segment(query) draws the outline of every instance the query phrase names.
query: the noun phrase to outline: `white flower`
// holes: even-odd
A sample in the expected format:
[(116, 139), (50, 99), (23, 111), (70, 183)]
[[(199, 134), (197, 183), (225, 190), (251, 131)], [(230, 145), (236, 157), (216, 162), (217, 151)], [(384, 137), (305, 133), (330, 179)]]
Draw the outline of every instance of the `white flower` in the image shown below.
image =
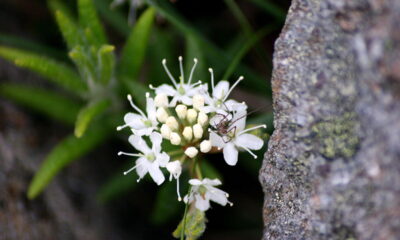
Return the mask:
[(193, 126), (193, 134), (196, 139), (201, 139), (203, 135), (203, 129), (201, 125), (200, 124), (196, 124), (194, 125)]
[(203, 140), (200, 144), (200, 150), (202, 153), (206, 153), (210, 151), (212, 147), (211, 142), (212, 141), (207, 140)]
[(185, 82), (185, 78), (183, 70), (182, 57), (179, 57), (180, 69), (180, 75), (179, 82), (177, 82), (170, 72), (166, 65), (166, 59), (163, 59), (162, 63), (166, 72), (174, 86), (167, 85), (169, 84), (164, 84), (156, 88), (150, 85), (150, 88), (155, 89), (156, 94), (165, 94), (168, 96), (172, 96), (172, 99), (169, 106), (175, 106), (178, 102), (182, 102), (183, 104), (190, 105), (193, 103), (192, 98), (194, 95), (203, 93), (208, 89), (206, 84), (201, 85), (201, 80), (193, 84), (191, 83), (194, 71), (198, 62), (197, 59), (194, 59), (194, 64), (191, 71), (187, 82)]
[(169, 103), (168, 100), (168, 96), (165, 94), (161, 93), (156, 95), (154, 100), (155, 102), (156, 107), (168, 107)]
[(139, 177), (138, 181), (144, 177), (148, 172), (153, 180), (159, 185), (163, 183), (165, 178), (159, 167), (166, 167), (167, 164), (170, 158), (169, 155), (164, 152), (161, 152), (161, 148), (162, 136), (158, 133), (154, 132), (150, 134), (150, 139), (152, 143), (152, 148), (149, 148), (143, 138), (137, 135), (132, 135), (129, 137), (129, 141), (132, 146), (141, 153), (137, 154), (131, 153), (119, 152), (118, 155), (125, 155), (139, 157), (136, 161), (136, 165), (124, 173), (126, 175), (131, 171), (135, 169)]
[(198, 110), (201, 110), (204, 106), (205, 100), (203, 96), (199, 94), (197, 94), (193, 96), (193, 107)]
[(181, 142), (181, 138), (178, 133), (174, 132), (173, 131), (170, 135), (170, 140), (171, 144), (176, 145), (180, 145)]
[(198, 153), (198, 152), (197, 148), (196, 148), (192, 146), (193, 147), (188, 147), (185, 151), (184, 153), (186, 153), (184, 154), (191, 158), (194, 158)]
[(245, 125), (246, 118), (244, 117), (240, 118), (241, 115), (239, 115), (236, 120), (235, 117), (232, 122), (234, 122), (227, 130), (223, 135), (218, 131), (210, 131), (210, 140), (212, 145), (220, 149), (223, 148), (223, 152), (224, 158), (227, 164), (233, 166), (237, 164), (238, 158), (238, 151), (243, 149), (247, 151), (255, 158), (258, 157), (250, 150), (259, 150), (263, 145), (263, 140), (255, 135), (250, 134), (246, 133), (258, 128), (266, 128), (266, 125), (261, 125), (253, 127), (248, 129), (244, 129)]
[(182, 104), (180, 104), (176, 106), (175, 110), (177, 114), (180, 119), (184, 119), (186, 117), (187, 111), (187, 106)]
[(189, 109), (188, 108), (186, 117), (189, 122), (190, 123), (194, 123), (192, 122), (196, 121), (197, 117), (197, 111), (194, 109)]
[(177, 180), (177, 189), (178, 201), (180, 201), (182, 200), (180, 195), (179, 186), (179, 178), (181, 174), (182, 170), (182, 167), (180, 161), (176, 160), (177, 161), (169, 162), (166, 166), (166, 167), (170, 174), (169, 180), (171, 181), (173, 177), (174, 178)]
[(193, 137), (193, 131), (191, 127), (190, 126), (186, 126), (183, 131), (182, 134), (184, 138), (188, 141), (191, 141)]
[(239, 82), (243, 80), (243, 78), (241, 75), (239, 78), (232, 86), (233, 87), (229, 87), (229, 82), (224, 80), (218, 82), (218, 83), (215, 87), (214, 83), (214, 79), (213, 70), (210, 68), (209, 70), (211, 74), (211, 78), (212, 94), (211, 96), (207, 95), (203, 95), (205, 96), (205, 101), (207, 105), (202, 110), (207, 113), (214, 112), (218, 112), (218, 110), (222, 110), (226, 111), (229, 109), (225, 109), (230, 106), (223, 106), (227, 104), (225, 103), (229, 95)]
[(201, 125), (204, 126), (208, 123), (208, 118), (207, 114), (202, 111), (201, 110), (198, 114), (197, 122)]
[(172, 132), (170, 128), (165, 124), (163, 124), (160, 129), (161, 134), (163, 138), (168, 139), (170, 139), (171, 132)]
[(229, 195), (225, 192), (213, 186), (221, 185), (220, 180), (216, 179), (213, 180), (206, 178), (202, 180), (194, 179), (189, 180), (189, 184), (192, 185), (191, 192), (183, 198), (185, 203), (189, 202), (190, 203), (195, 201), (195, 207), (201, 211), (205, 211), (209, 209), (210, 205), (209, 200), (213, 201), (223, 206), (225, 206), (228, 202), (232, 207), (233, 203), (229, 202), (227, 198)]
[(158, 123), (156, 117), (156, 108), (153, 99), (149, 97), (149, 93), (146, 93), (146, 111), (147, 115), (139, 108), (133, 103), (131, 95), (127, 97), (131, 105), (139, 114), (135, 113), (129, 113), (125, 114), (124, 119), (125, 125), (117, 127), (118, 131), (126, 127), (130, 127), (134, 134), (141, 136), (146, 135), (150, 135), (157, 127)]
[(156, 116), (159, 122), (164, 123), (165, 123), (165, 122), (169, 116), (167, 112), (163, 107), (159, 107), (156, 112)]
[(166, 119), (165, 124), (170, 127), (171, 131), (172, 129), (173, 131), (178, 129), (179, 128), (179, 124), (175, 117), (171, 116), (170, 116)]

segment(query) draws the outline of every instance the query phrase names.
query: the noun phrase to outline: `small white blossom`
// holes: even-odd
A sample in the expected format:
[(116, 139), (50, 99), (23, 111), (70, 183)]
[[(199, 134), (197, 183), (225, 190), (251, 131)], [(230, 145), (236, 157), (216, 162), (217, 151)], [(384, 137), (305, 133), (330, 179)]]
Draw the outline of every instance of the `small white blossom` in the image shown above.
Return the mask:
[(201, 125), (200, 124), (196, 124), (194, 125), (193, 126), (193, 134), (196, 139), (201, 139), (203, 135), (203, 129)]
[(200, 144), (200, 150), (202, 153), (206, 153), (210, 151), (212, 147), (211, 142), (212, 141), (207, 140), (203, 140)]
[(169, 162), (166, 166), (166, 167), (170, 174), (169, 180), (171, 181), (173, 177), (174, 178), (177, 180), (177, 191), (178, 201), (180, 201), (182, 200), (180, 195), (179, 186), (179, 178), (181, 174), (182, 170), (182, 167), (180, 161), (176, 160), (177, 161)]
[(178, 129), (179, 125), (179, 124), (176, 119), (175, 117), (171, 116), (169, 116), (166, 120), (166, 122), (165, 122), (167, 126), (169, 126), (172, 131), (173, 129), (173, 131)]
[(246, 118), (244, 117), (240, 118), (230, 127), (230, 131), (224, 136), (218, 135), (218, 133), (213, 131), (210, 132), (210, 140), (213, 146), (223, 150), (224, 158), (227, 164), (233, 166), (237, 164), (238, 158), (238, 151), (243, 149), (250, 153), (254, 158), (258, 157), (250, 150), (257, 150), (261, 149), (264, 143), (262, 139), (254, 135), (246, 133), (259, 128), (266, 128), (266, 125), (261, 125), (253, 127), (248, 129), (244, 129), (245, 125)]
[(198, 123), (203, 126), (204, 126), (208, 124), (208, 118), (207, 114), (202, 111), (201, 110), (198, 114), (197, 123)]
[(183, 131), (182, 134), (187, 141), (191, 141), (193, 137), (193, 131), (191, 127), (187, 126), (186, 126)]
[(130, 144), (137, 150), (141, 152), (140, 154), (128, 153), (123, 152), (119, 152), (118, 155), (125, 155), (139, 157), (136, 161), (136, 165), (124, 173), (126, 175), (131, 171), (135, 169), (139, 177), (138, 181), (144, 177), (148, 172), (153, 180), (159, 185), (163, 183), (165, 178), (159, 167), (166, 167), (167, 164), (170, 158), (169, 155), (164, 152), (161, 152), (161, 148), (162, 136), (158, 133), (154, 132), (150, 134), (150, 139), (152, 143), (152, 148), (149, 148), (148, 146), (141, 136), (135, 135), (130, 135), (129, 140)]
[(198, 152), (197, 148), (193, 147), (188, 147), (185, 151), (184, 153), (186, 153), (184, 154), (191, 158), (195, 158), (193, 157), (197, 156)]
[(175, 110), (177, 114), (180, 119), (184, 119), (186, 117), (187, 111), (187, 106), (182, 104), (180, 104), (176, 106)]
[(210, 205), (210, 200), (215, 202), (223, 206), (227, 204), (234, 205), (227, 199), (229, 195), (225, 192), (215, 187), (221, 184), (220, 180), (216, 179), (213, 180), (206, 178), (202, 180), (197, 179), (193, 179), (189, 180), (189, 184), (192, 185), (191, 192), (184, 197), (184, 202), (187, 203), (195, 202), (195, 207), (201, 211), (205, 211), (209, 209)]
[(174, 132), (173, 131), (170, 135), (170, 140), (171, 144), (176, 145), (180, 145), (181, 142), (181, 138), (178, 133)]
[(198, 110), (200, 111), (204, 106), (205, 100), (203, 96), (199, 94), (196, 94), (193, 98), (193, 107)]
[(197, 117), (197, 111), (194, 109), (188, 109), (186, 117), (189, 122), (192, 123), (196, 121)]
[(156, 107), (168, 107), (169, 103), (168, 100), (168, 96), (166, 94), (162, 93), (156, 95), (154, 100), (155, 102)]
[(130, 127), (135, 134), (141, 136), (146, 135), (150, 135), (157, 127), (158, 123), (156, 117), (156, 108), (153, 99), (149, 97), (149, 93), (146, 93), (146, 109), (147, 115), (139, 108), (133, 103), (131, 95), (128, 95), (128, 100), (132, 107), (140, 114), (132, 113), (127, 113), (124, 117), (125, 125), (117, 127), (117, 130), (120, 130), (126, 127)]
[(163, 124), (160, 129), (161, 134), (163, 138), (168, 139), (170, 139), (171, 132), (172, 132), (170, 128), (165, 124)]
[(167, 112), (163, 107), (159, 107), (156, 112), (156, 116), (158, 121), (162, 123), (166, 123), (165, 122), (169, 116)]
[(180, 68), (180, 72), (181, 76), (179, 78), (180, 82), (177, 82), (170, 72), (166, 65), (166, 59), (163, 59), (162, 63), (166, 72), (170, 79), (173, 84), (173, 86), (168, 85), (164, 84), (156, 88), (149, 86), (156, 91), (156, 94), (160, 94), (162, 93), (172, 97), (170, 104), (170, 106), (175, 106), (179, 102), (188, 105), (192, 105), (192, 97), (197, 94), (200, 94), (208, 89), (206, 84), (201, 85), (201, 80), (193, 84), (191, 83), (192, 81), (193, 73), (196, 67), (198, 61), (194, 58), (194, 64), (191, 71), (187, 83), (185, 79), (182, 62), (182, 57), (179, 57)]

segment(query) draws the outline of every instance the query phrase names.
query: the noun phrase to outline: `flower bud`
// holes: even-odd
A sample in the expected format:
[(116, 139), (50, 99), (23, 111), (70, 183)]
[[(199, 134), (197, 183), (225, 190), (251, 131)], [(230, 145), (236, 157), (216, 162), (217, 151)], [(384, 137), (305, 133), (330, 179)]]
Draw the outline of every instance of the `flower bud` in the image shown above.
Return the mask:
[(198, 110), (202, 110), (200, 109), (204, 107), (205, 98), (204, 100), (204, 97), (202, 95), (196, 94), (198, 95), (193, 96), (193, 107)]
[(182, 134), (184, 138), (188, 141), (190, 141), (193, 137), (193, 132), (191, 127), (187, 126), (186, 126), (183, 131)]
[(176, 119), (175, 117), (171, 116), (170, 116), (166, 119), (165, 123), (169, 126), (171, 130), (177, 130), (179, 126), (179, 124)]
[(159, 107), (161, 108), (158, 108), (156, 112), (156, 116), (159, 122), (164, 123), (167, 119), (169, 117), (167, 112), (166, 111), (163, 107)]
[[(178, 160), (171, 162), (167, 163), (166, 167), (168, 171), (171, 175), (171, 177), (174, 176), (172, 177), (178, 178), (180, 175), (182, 171), (182, 169), (181, 164), (179, 160)], [(171, 181), (171, 178), (170, 179)]]
[(163, 138), (168, 139), (170, 139), (171, 131), (171, 130), (166, 124), (162, 124), (160, 131)]
[(196, 120), (197, 116), (197, 111), (193, 109), (189, 109), (188, 108), (186, 117), (189, 122), (192, 123)]
[(204, 126), (207, 125), (208, 121), (208, 117), (207, 114), (201, 111), (200, 111), (198, 115), (197, 121), (200, 125)]
[(212, 147), (211, 142), (212, 141), (206, 140), (205, 140), (201, 142), (200, 145), (200, 151), (204, 153), (206, 153), (210, 151)]
[(185, 105), (179, 104), (181, 105), (177, 105), (175, 109), (175, 110), (177, 114), (180, 119), (184, 119), (186, 117), (187, 111), (187, 106)]
[(191, 158), (193, 158), (198, 154), (198, 150), (194, 147), (188, 147), (185, 151), (184, 153), (186, 153), (184, 154)]
[(195, 138), (200, 139), (203, 135), (203, 129), (201, 125), (200, 124), (196, 124), (194, 125), (193, 126), (193, 134)]
[(168, 101), (168, 96), (166, 94), (162, 93), (156, 95), (154, 100), (156, 108), (157, 107), (168, 107), (169, 102)]
[(170, 140), (171, 144), (175, 145), (179, 145), (181, 142), (181, 138), (178, 133), (174, 132), (173, 131), (170, 135)]

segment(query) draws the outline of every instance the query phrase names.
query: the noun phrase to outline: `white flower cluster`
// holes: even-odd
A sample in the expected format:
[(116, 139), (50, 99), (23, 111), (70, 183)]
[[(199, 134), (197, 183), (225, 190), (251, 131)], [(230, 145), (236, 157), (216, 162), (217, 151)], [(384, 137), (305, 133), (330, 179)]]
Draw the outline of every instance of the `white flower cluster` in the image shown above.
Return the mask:
[[(227, 164), (233, 166), (238, 162), (238, 151), (246, 150), (256, 159), (256, 155), (250, 150), (259, 150), (263, 144), (263, 140), (247, 132), (266, 126), (262, 125), (246, 129), (247, 105), (228, 98), (233, 89), (244, 77), (239, 78), (231, 87), (228, 81), (221, 81), (215, 86), (213, 70), (209, 69), (211, 76), (211, 95), (208, 91), (208, 86), (200, 81), (192, 83), (193, 74), (198, 61), (194, 58), (194, 64), (187, 79), (184, 75), (182, 57), (179, 57), (180, 73), (179, 82), (174, 78), (167, 67), (165, 58), (162, 62), (165, 70), (173, 85), (165, 84), (158, 87), (149, 86), (154, 92), (154, 98), (150, 96), (150, 93), (146, 93), (146, 112), (143, 111), (133, 103), (132, 98), (129, 94), (128, 99), (135, 113), (127, 113), (124, 117), (125, 124), (117, 128), (118, 131), (129, 126), (133, 134), (129, 138), (130, 143), (139, 153), (131, 153), (121, 152), (117, 154), (138, 157), (135, 166), (124, 173), (124, 175), (135, 169), (139, 176), (139, 180), (149, 173), (153, 180), (159, 185), (163, 183), (165, 179), (162, 169), (168, 171), (170, 175), (169, 180), (176, 179), (178, 199), (181, 200), (179, 189), (179, 178), (182, 172), (188, 165), (193, 166), (199, 154), (222, 150), (224, 158)], [(222, 183), (217, 179), (212, 180), (207, 178), (202, 179), (201, 175), (197, 174), (194, 178), (189, 181), (191, 191), (184, 198), (185, 202), (194, 203), (199, 210), (204, 211), (208, 209), (210, 200), (225, 206), (229, 201), (227, 200), (228, 194), (214, 187)], [(162, 148), (163, 140), (176, 148), (171, 152), (165, 152)], [(182, 154), (174, 159), (177, 152)], [(151, 148), (145, 141), (151, 142)]]

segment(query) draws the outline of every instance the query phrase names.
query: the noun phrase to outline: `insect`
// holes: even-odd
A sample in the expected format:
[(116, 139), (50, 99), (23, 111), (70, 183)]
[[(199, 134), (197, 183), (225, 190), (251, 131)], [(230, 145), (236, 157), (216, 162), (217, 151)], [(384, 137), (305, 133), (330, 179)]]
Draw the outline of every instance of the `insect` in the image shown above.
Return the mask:
[(225, 114), (219, 113), (215, 114), (221, 118), (215, 125), (211, 124), (211, 130), (221, 137), (225, 144), (231, 141), (234, 137), (236, 133), (237, 126), (234, 125), (236, 122), (243, 118), (247, 116), (249, 114), (244, 114), (244, 115), (237, 118), (235, 118), (236, 116), (237, 111), (233, 111), (229, 110), (225, 105), (226, 110), (227, 108), (227, 113)]

